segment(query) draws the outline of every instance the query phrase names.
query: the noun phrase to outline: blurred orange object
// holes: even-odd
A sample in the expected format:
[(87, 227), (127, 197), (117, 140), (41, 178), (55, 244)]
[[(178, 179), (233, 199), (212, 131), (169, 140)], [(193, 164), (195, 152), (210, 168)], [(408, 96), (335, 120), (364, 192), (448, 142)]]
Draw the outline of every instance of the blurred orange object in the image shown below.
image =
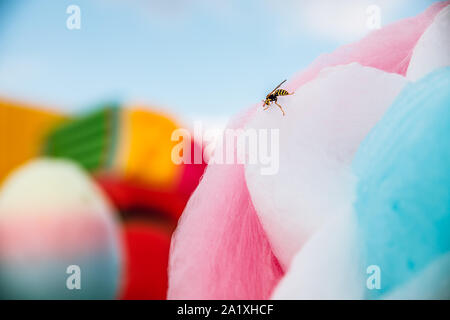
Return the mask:
[(122, 133), (119, 137), (119, 142), (116, 159), (117, 168), (122, 172), (127, 179), (143, 182), (151, 186), (156, 186), (161, 190), (173, 188), (180, 178), (178, 167), (171, 161), (171, 152), (176, 143), (171, 140), (172, 132), (180, 126), (173, 120), (164, 114), (137, 107), (139, 108), (124, 109), (121, 116), (121, 123)]
[(45, 136), (51, 128), (67, 119), (65, 115), (52, 111), (47, 111), (42, 108), (12, 101), (0, 99), (0, 184), (4, 179), (12, 170), (21, 165), (31, 158), (38, 156), (41, 152), (42, 143)]

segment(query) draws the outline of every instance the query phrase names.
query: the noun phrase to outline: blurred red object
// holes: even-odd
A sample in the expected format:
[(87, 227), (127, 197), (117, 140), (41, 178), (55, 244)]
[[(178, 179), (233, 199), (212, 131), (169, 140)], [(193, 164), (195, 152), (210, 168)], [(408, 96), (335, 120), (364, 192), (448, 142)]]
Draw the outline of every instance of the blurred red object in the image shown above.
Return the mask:
[[(100, 186), (123, 215), (124, 220), (129, 219), (130, 212), (135, 210), (162, 213), (166, 216), (171, 218), (172, 222), (176, 224), (190, 196), (197, 186), (206, 167), (206, 163), (202, 162), (201, 164), (183, 164), (179, 166), (179, 177), (172, 189), (168, 190), (142, 183), (141, 182), (106, 173), (97, 175), (96, 180)], [(202, 152), (202, 148), (194, 142), (191, 142), (191, 147), (194, 152)], [(151, 218), (151, 214), (147, 214), (145, 218)]]
[[(179, 173), (178, 178), (171, 189), (165, 189), (109, 173), (104, 173), (96, 175), (96, 181), (118, 210), (123, 221), (123, 240), (124, 260), (122, 284), (122, 289), (119, 294), (119, 299), (165, 299), (168, 285), (167, 272), (171, 236), (190, 196), (197, 186), (207, 164), (200, 164), (183, 164), (178, 167)], [(201, 152), (202, 148), (192, 141), (192, 151)]]
[(115, 206), (121, 213), (123, 219), (127, 220), (131, 219), (137, 215), (141, 218), (147, 220), (164, 220), (168, 223), (175, 225), (185, 206), (188, 198), (177, 193), (162, 191), (139, 184), (109, 176), (100, 176), (95, 179), (102, 189), (103, 189)]
[(167, 288), (168, 284), (167, 273), (171, 234), (167, 232), (151, 225), (147, 223), (139, 223), (133, 222), (124, 225), (123, 230), (125, 248), (125, 254), (124, 281), (122, 291), (119, 298), (124, 300), (135, 299), (139, 300), (150, 299), (154, 300), (159, 299), (166, 299)]

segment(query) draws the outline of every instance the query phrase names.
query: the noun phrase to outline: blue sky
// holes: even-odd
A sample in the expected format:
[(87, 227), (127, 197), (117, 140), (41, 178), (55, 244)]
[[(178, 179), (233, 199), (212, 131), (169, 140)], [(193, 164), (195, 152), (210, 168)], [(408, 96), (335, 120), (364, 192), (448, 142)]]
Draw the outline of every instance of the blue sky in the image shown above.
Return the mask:
[[(331, 51), (342, 44), (359, 38), (369, 30), (360, 24), (351, 24), (353, 18), (366, 19), (365, 7), (376, 3), (381, 9), (381, 25), (406, 17), (417, 15), (434, 1), (416, 0), (379, 1), (353, 0), (336, 1), (324, 0), (287, 0), (283, 1), (269, 0), (169, 0), (165, 1), (149, 0), (18, 0), (0, 1), (9, 5), (0, 7), (0, 96), (47, 105), (70, 112), (83, 110), (107, 101), (139, 102), (165, 109), (188, 118), (203, 117), (228, 116), (260, 100), (274, 85), (305, 67), (319, 54)], [(72, 3), (81, 8), (81, 30), (66, 29), (67, 8)]]

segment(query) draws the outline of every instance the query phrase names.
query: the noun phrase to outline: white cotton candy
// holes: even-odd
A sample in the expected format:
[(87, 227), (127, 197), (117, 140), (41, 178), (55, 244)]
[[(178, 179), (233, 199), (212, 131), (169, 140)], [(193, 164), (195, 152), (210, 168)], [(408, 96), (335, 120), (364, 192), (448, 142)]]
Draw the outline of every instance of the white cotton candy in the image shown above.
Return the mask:
[(349, 212), (332, 219), (312, 237), (296, 255), (288, 271), (275, 290), (272, 296), (273, 299), (362, 299), (365, 287), (365, 276), (356, 235), (356, 221), (353, 213)]
[(300, 87), (293, 96), (281, 97), (277, 100), (284, 108), (287, 116), (282, 116), (281, 112), (274, 103), (267, 112), (260, 108), (249, 122), (246, 128), (269, 129), (279, 129), (279, 153), (272, 156), (279, 156), (279, 170), (271, 175), (260, 174), (266, 164), (247, 164), (245, 171), (246, 181), (252, 200), (263, 226), (266, 231), (274, 251), (284, 268), (288, 267), (293, 256), (324, 223), (350, 210), (352, 205), (354, 181), (349, 166), (360, 143), (389, 106), (407, 82), (404, 77), (354, 63), (325, 69), (313, 80)]
[(434, 19), (432, 23), (423, 34), (417, 43), (414, 49), (407, 72), (407, 78), (414, 81), (419, 79), (429, 73), (441, 67), (450, 65), (450, 5), (443, 9)]

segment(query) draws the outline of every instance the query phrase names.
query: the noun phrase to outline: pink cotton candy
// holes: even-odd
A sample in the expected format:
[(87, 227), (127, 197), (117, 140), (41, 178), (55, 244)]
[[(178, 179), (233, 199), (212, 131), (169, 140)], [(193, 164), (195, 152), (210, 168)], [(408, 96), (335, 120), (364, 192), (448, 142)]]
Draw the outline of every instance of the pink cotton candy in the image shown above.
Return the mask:
[[(261, 226), (249, 195), (244, 177), (243, 165), (233, 164), (209, 164), (200, 184), (190, 200), (173, 237), (172, 242), (169, 270), (169, 284), (168, 299), (265, 299), (269, 297), (273, 288), (281, 277), (283, 273), (276, 259), (273, 254), (264, 231)], [(240, 126), (247, 120), (247, 115), (237, 120), (236, 124)]]
[[(239, 164), (231, 165), (209, 164), (201, 182), (189, 201), (172, 240), (169, 268), (169, 299), (267, 299), (284, 273), (272, 250), (266, 234), (261, 225), (249, 194), (244, 175), (244, 166)], [(393, 73), (405, 75), (415, 44), (438, 12), (450, 2), (448, 1), (433, 5), (423, 13), (416, 17), (403, 20), (372, 33), (360, 41), (340, 48), (331, 54), (321, 56), (307, 69), (294, 77), (285, 87), (290, 91), (294, 91), (299, 87), (314, 78), (323, 68), (355, 62)], [(232, 127), (242, 129), (259, 105), (250, 110), (246, 115), (239, 118)]]
[(324, 54), (315, 59), (307, 69), (300, 72), (293, 77), (285, 87), (290, 90), (294, 91), (300, 86), (314, 78), (323, 68), (328, 67), (356, 62), (364, 66), (374, 67), (387, 72), (405, 75), (412, 55), (413, 50), (417, 42), (425, 30), (432, 22), (435, 16), (446, 6), (450, 4), (450, 0), (433, 4), (426, 10), (422, 13), (414, 17), (404, 19), (386, 26), (379, 30), (374, 31), (364, 38), (357, 42), (342, 46), (330, 54)]

